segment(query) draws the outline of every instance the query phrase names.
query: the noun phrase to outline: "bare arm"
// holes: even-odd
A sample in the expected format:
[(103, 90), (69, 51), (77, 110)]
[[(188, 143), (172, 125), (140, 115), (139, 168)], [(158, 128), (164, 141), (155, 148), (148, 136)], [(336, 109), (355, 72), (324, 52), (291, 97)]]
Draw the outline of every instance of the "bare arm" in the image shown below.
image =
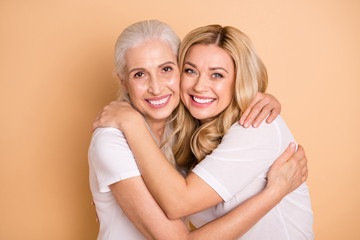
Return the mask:
[[(298, 158), (290, 158), (295, 149), (288, 148), (282, 156), (275, 161), (268, 175), (269, 179), (266, 189), (257, 195), (244, 202), (232, 211), (186, 236), (189, 240), (195, 237), (195, 239), (219, 239), (219, 235), (224, 240), (226, 235), (231, 239), (235, 239), (246, 232), (288, 193), (305, 181), (307, 170), (303, 160), (305, 156), (301, 147), (294, 156), (298, 155)], [(142, 211), (137, 212), (131, 208), (131, 204), (137, 202), (129, 197), (127, 197), (127, 205), (119, 202), (123, 200), (117, 198), (119, 203), (126, 213), (130, 212), (129, 217), (139, 229), (141, 232), (148, 231), (159, 232), (156, 227), (145, 225), (154, 223), (152, 221), (137, 219), (142, 216)], [(209, 186), (200, 179), (190, 180), (189, 184), (198, 184), (201, 190), (204, 186), (200, 187), (202, 183), (209, 188), (204, 190), (204, 195), (198, 191), (193, 194), (195, 195), (199, 194), (201, 201), (208, 200), (206, 194), (213, 194), (212, 202), (222, 201), (219, 195), (212, 190)], [(179, 210), (179, 212), (167, 212), (168, 215), (177, 218), (182, 215), (182, 209), (176, 205), (180, 202), (172, 202), (169, 206), (169, 211), (172, 211), (171, 206)], [(137, 141), (135, 145), (140, 146), (145, 149), (149, 149), (147, 145)], [(171, 164), (170, 169), (176, 172), (172, 174), (179, 175), (181, 180), (187, 182), (174, 169)], [(157, 168), (155, 170), (157, 175), (165, 170)], [(136, 129), (141, 133), (149, 133), (143, 129)], [(147, 194), (149, 194), (141, 178), (140, 179), (142, 184)], [(147, 152), (146, 157), (152, 156), (153, 152)], [(135, 126), (141, 126), (140, 122), (135, 122)], [(154, 236), (154, 233), (147, 233), (147, 236)], [(176, 236), (185, 236), (181, 233), (177, 233)], [(133, 208), (137, 206), (141, 206), (141, 204), (134, 204)], [(165, 175), (164, 182), (169, 180)], [(127, 189), (138, 189), (131, 186)], [(135, 196), (143, 196), (136, 192)], [(150, 135), (149, 143), (153, 141)], [(124, 209), (130, 206), (130, 211)], [(141, 134), (140, 139), (144, 137), (144, 134)], [(151, 218), (154, 214), (150, 212)], [(159, 148), (155, 144), (155, 149)], [(169, 162), (165, 158), (165, 163)], [(154, 238), (161, 239), (159, 236)], [(165, 209), (167, 207), (160, 206)], [(165, 229), (172, 229), (170, 227)], [(116, 191), (112, 188), (113, 192)], [(163, 154), (158, 152), (157, 154)], [(137, 199), (143, 199), (142, 197)]]
[(148, 239), (169, 239), (169, 235), (173, 239), (194, 239), (198, 240), (205, 239), (211, 240), (212, 239), (236, 239), (245, 233), (281, 200), (281, 196), (285, 193), (279, 192), (282, 188), (277, 188), (278, 182), (294, 182), (289, 187), (288, 192), (294, 189), (305, 180), (298, 177), (306, 177), (307, 172), (306, 167), (304, 174), (298, 175), (288, 172), (293, 172), (299, 169), (292, 166), (298, 162), (291, 158), (293, 151), (289, 148), (285, 152), (273, 166), (271, 171), (268, 187), (264, 190), (243, 203), (225, 215), (213, 221), (194, 231), (189, 233), (181, 220), (169, 220), (149, 192), (140, 176), (127, 179), (109, 186), (122, 210), (142, 234)]
[[(142, 172), (145, 181), (150, 191), (168, 216), (169, 218), (174, 219), (192, 214), (201, 211), (217, 204), (223, 201), (216, 191), (199, 177), (192, 172), (184, 179), (171, 165), (156, 145), (150, 134), (146, 129), (145, 125), (138, 122), (133, 126), (136, 126), (136, 130), (129, 127), (125, 131), (125, 135), (130, 135), (127, 139), (132, 149), (134, 155), (137, 160), (138, 165)], [(281, 198), (290, 192), (284, 191)], [(292, 150), (294, 152), (294, 145)], [(160, 173), (167, 173), (165, 174), (158, 174)]]
[(140, 232), (148, 239), (169, 239), (169, 236), (174, 236), (174, 239), (187, 239), (188, 231), (181, 219), (173, 220), (169, 220), (149, 192), (144, 183), (140, 175), (112, 184), (110, 188), (117, 201), (117, 202), (126, 215)]
[(138, 166), (142, 173), (142, 176), (152, 194), (170, 219), (175, 219), (195, 213), (215, 205), (223, 201), (216, 191), (211, 188), (208, 184), (195, 174), (191, 173), (184, 179), (167, 160), (153, 139), (141, 117), (138, 119), (132, 119), (132, 123), (124, 127), (124, 134), (127, 136), (127, 140), (137, 161)]

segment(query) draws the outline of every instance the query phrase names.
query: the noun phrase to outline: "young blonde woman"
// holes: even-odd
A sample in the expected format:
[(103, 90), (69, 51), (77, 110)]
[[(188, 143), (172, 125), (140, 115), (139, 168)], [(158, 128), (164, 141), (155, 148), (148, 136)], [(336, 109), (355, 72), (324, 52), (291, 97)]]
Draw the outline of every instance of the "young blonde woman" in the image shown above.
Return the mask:
[[(224, 239), (232, 239), (248, 229), (287, 194), (301, 184), (307, 172), (302, 170), (306, 162), (303, 152), (297, 154), (299, 160), (293, 158), (288, 161), (293, 152), (290, 148), (279, 158), (269, 174), (268, 190), (264, 190), (257, 196), (250, 199), (227, 215), (190, 233), (179, 218), (172, 220), (167, 217), (158, 205), (147, 189), (142, 179), (131, 151), (121, 131), (113, 128), (97, 128), (94, 133), (89, 149), (90, 185), (100, 222), (100, 230), (98, 239)], [(176, 55), (179, 42), (177, 37), (170, 27), (163, 23), (156, 21), (143, 21), (135, 24), (125, 29), (118, 39), (115, 51), (115, 59), (116, 71), (121, 81), (122, 92), (119, 99), (129, 102), (138, 109), (147, 123), (156, 141), (162, 142), (171, 128), (168, 119), (179, 102), (179, 74)], [(172, 151), (173, 141), (167, 141), (162, 149), (170, 159), (173, 158)]]
[[(276, 195), (280, 193), (269, 185), (272, 174), (269, 168), (274, 161), (289, 144), (294, 148), (294, 140), (285, 123), (280, 116), (271, 124), (263, 123), (257, 128), (244, 128), (238, 124), (239, 117), (251, 103), (257, 91), (264, 92), (267, 85), (267, 76), (265, 67), (257, 55), (248, 37), (234, 27), (222, 27), (218, 25), (211, 25), (193, 30), (187, 35), (182, 43), (179, 53), (179, 60), (181, 75), (181, 98), (187, 110), (180, 105), (173, 120), (175, 139), (174, 151), (176, 163), (188, 173), (185, 179), (175, 170), (162, 153), (148, 131), (140, 114), (128, 104), (119, 102), (105, 111), (103, 118), (94, 125), (114, 125), (123, 131), (134, 155), (143, 178), (150, 192), (170, 219), (176, 219), (190, 215), (190, 221), (198, 228), (220, 217), (232, 216), (233, 210), (236, 206), (245, 204), (247, 211), (233, 221), (234, 225), (242, 221), (239, 232), (224, 230), (221, 239), (226, 237), (235, 238), (243, 235), (242, 239), (313, 239), (312, 225), (313, 219), (308, 189), (305, 183), (281, 200)], [(266, 191), (270, 195), (254, 205), (249, 204), (250, 200), (261, 197)], [(259, 220), (267, 211), (276, 205), (266, 216)], [(245, 233), (254, 224), (256, 225)]]

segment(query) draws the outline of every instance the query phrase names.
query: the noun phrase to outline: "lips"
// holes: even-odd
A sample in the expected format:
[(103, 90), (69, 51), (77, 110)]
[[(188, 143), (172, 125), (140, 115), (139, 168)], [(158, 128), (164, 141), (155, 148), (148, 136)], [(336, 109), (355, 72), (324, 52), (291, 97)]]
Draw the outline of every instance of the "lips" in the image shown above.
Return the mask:
[(155, 107), (158, 107), (163, 105), (168, 102), (169, 98), (170, 98), (171, 94), (163, 96), (160, 97), (150, 98), (145, 99), (149, 104)]

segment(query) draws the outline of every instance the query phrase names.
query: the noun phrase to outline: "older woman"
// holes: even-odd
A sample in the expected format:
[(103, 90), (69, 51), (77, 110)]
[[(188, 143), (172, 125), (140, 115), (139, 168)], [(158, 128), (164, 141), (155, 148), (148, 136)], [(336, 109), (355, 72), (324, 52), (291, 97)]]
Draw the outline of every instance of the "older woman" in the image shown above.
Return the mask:
[[(100, 228), (99, 239), (170, 239), (220, 239), (232, 239), (236, 236), (245, 232), (263, 216), (286, 195), (302, 183), (307, 174), (303, 152), (299, 154), (301, 161), (293, 158), (287, 161), (293, 150), (288, 149), (272, 168), (266, 190), (235, 208), (232, 212), (190, 233), (180, 219), (169, 220), (147, 189), (141, 177), (132, 153), (122, 132), (113, 128), (98, 128), (94, 132), (89, 151), (90, 185), (100, 222)], [(172, 163), (174, 158), (172, 152), (174, 141), (169, 137), (172, 133), (172, 122), (168, 120), (179, 102), (179, 72), (177, 65), (176, 53), (179, 42), (177, 37), (167, 25), (156, 21), (145, 21), (133, 25), (124, 30), (120, 36), (116, 45), (115, 55), (116, 71), (119, 77), (121, 84), (120, 100), (129, 101), (141, 114), (141, 124), (144, 118), (147, 124), (145, 131), (133, 131), (142, 135), (149, 128), (151, 140), (162, 144), (162, 150)], [(174, 166), (170, 164), (173, 171)]]

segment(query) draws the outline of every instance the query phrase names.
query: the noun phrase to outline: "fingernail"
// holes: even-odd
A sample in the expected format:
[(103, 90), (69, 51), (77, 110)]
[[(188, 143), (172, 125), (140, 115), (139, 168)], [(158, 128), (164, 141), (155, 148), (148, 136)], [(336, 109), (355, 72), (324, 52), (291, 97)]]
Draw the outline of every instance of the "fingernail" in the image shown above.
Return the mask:
[(291, 149), (295, 148), (295, 143), (293, 142), (291, 143), (290, 144), (290, 148), (293, 148)]
[(248, 122), (247, 121), (244, 125), (245, 128), (249, 127), (250, 123)]
[(256, 127), (254, 128), (258, 127), (258, 122), (255, 122), (253, 125), (253, 127)]
[(240, 120), (240, 125), (243, 125), (244, 124), (244, 120)]

